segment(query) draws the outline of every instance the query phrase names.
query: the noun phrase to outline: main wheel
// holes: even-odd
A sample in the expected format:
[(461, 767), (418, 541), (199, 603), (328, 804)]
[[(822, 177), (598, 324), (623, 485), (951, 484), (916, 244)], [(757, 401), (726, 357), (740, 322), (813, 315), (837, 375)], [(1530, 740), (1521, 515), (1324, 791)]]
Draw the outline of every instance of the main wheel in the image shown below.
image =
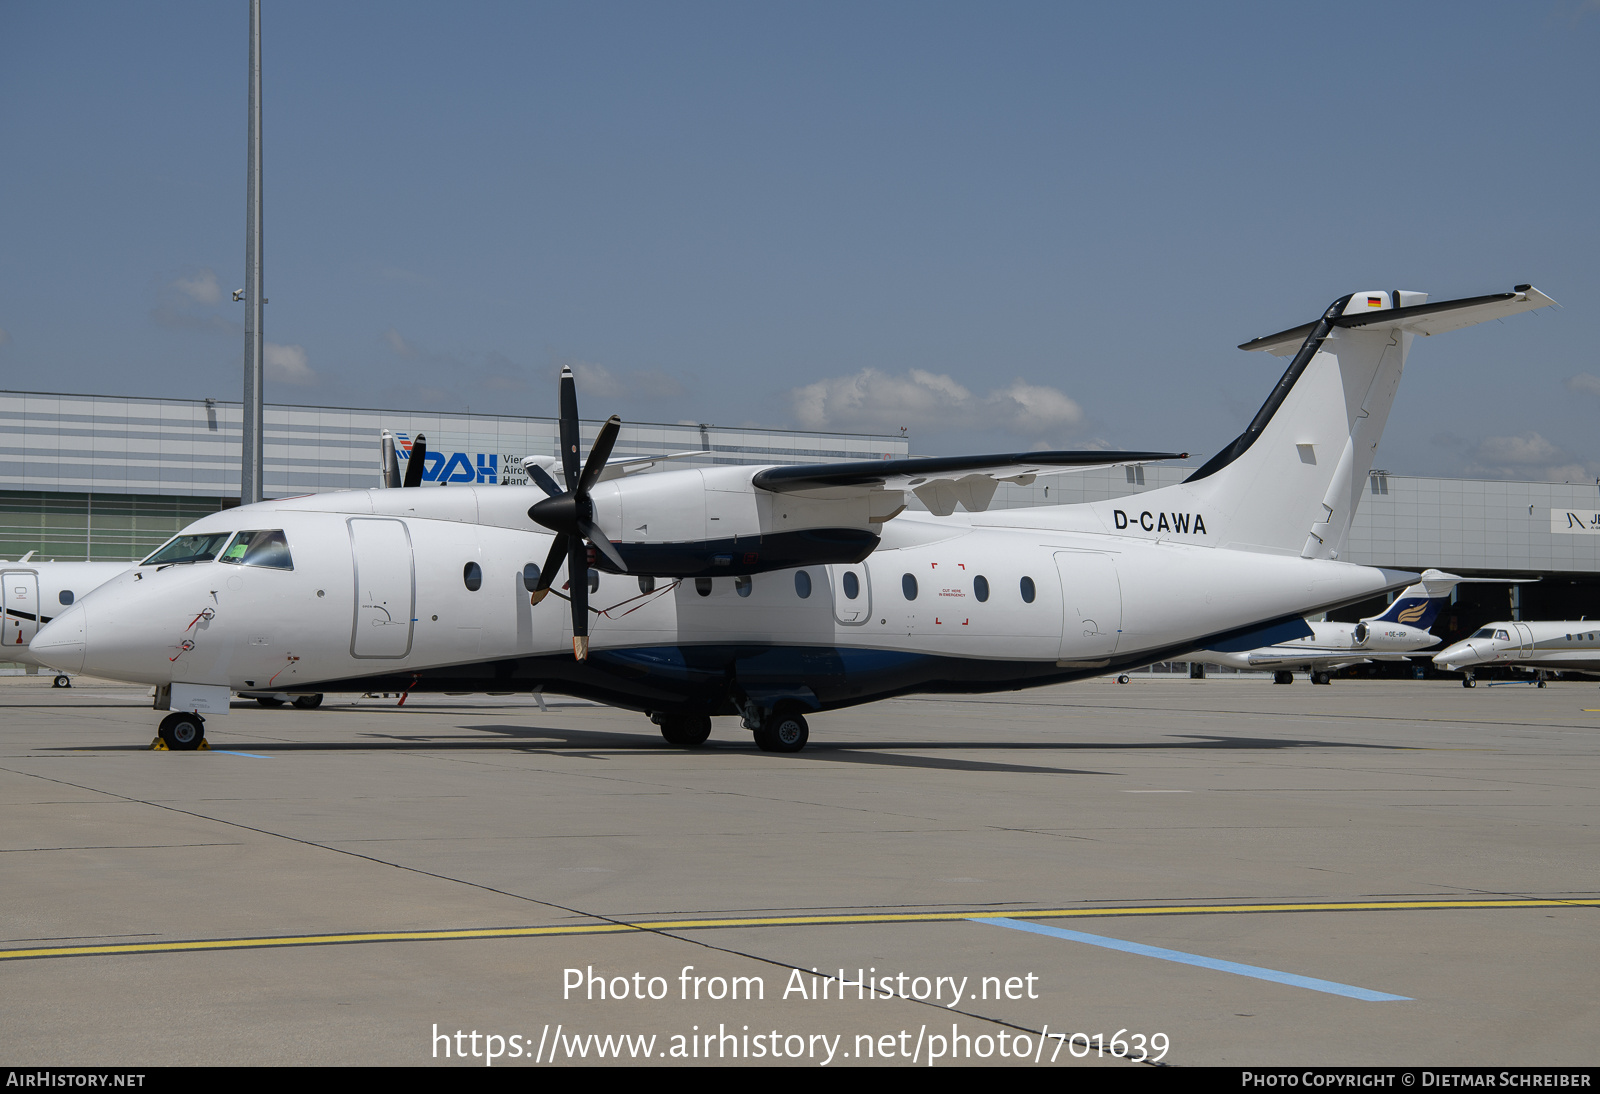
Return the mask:
[(1273, 673), (1273, 683), (1276, 685), (1288, 685), (1293, 683), (1294, 678), (1292, 672), (1280, 670)]
[(1319, 685), (1327, 685), (1331, 683), (1331, 677), (1329, 673), (1324, 671), (1317, 671), (1312, 674), (1312, 683)]
[(297, 696), (293, 701), (293, 705), (299, 709), (315, 709), (320, 706), (323, 700), (323, 695), (319, 693), (315, 694)]
[(1117, 677), (1117, 684), (1126, 684), (1130, 683), (1130, 676), (1127, 674), (1122, 674)]
[(284, 704), (283, 700), (274, 697), (266, 696), (259, 696), (255, 699), (261, 706), (269, 709), (282, 707)]
[(171, 751), (185, 751), (198, 749), (204, 739), (204, 722), (198, 715), (187, 712), (173, 712), (163, 719), (158, 728), (158, 735)]
[(708, 739), (711, 731), (711, 720), (709, 716), (701, 715), (668, 715), (663, 717), (659, 725), (663, 738), (670, 744), (692, 747), (702, 744)]
[(68, 688), (72, 687), (70, 678), (65, 674), (59, 674), (54, 678), (53, 685), (54, 688)]
[(754, 733), (755, 742), (764, 751), (792, 753), (800, 751), (807, 744), (809, 733), (808, 726), (803, 716), (793, 713), (774, 713), (768, 717)]

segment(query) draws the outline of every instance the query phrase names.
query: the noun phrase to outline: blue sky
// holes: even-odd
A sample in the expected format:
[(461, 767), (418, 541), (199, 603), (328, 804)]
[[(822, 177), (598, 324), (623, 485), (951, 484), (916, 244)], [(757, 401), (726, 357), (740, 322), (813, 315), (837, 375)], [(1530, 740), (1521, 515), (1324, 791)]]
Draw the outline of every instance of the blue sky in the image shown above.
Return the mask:
[[(1392, 5), (1371, 9), (1275, 4), (319, 4), (264, 0), (268, 398), (280, 402), (552, 414), (559, 365), (575, 365), (585, 416), (874, 431), (908, 428), (918, 453), (1096, 446), (1213, 451), (1240, 431), (1283, 367), (1235, 344), (1310, 319), (1347, 291), (1398, 288), (1465, 297), (1533, 281), (1566, 307), (1429, 340), (1415, 349), (1378, 461), (1395, 472), (1564, 479), (1600, 476), (1597, 227), (1600, 5), (1592, 0)], [(0, 4), (0, 386), (238, 399), (241, 355), (245, 168), (246, 3)]]

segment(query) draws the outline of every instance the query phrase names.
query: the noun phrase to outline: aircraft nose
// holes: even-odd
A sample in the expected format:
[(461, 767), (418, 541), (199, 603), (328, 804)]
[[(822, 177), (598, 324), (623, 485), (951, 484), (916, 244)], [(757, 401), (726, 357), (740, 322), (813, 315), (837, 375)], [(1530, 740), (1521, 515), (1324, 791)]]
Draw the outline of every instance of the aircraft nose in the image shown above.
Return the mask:
[(44, 665), (65, 673), (82, 673), (87, 639), (87, 606), (82, 604), (73, 606), (53, 619), (37, 632), (29, 644), (29, 652)]

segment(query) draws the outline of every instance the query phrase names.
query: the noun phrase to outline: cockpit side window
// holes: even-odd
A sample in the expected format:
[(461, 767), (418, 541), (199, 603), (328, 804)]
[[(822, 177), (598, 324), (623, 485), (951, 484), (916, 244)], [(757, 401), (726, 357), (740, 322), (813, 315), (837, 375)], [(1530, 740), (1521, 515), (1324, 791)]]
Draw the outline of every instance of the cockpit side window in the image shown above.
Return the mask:
[(163, 565), (212, 561), (232, 534), (231, 532), (219, 532), (177, 536), (144, 560), (140, 565)]
[(239, 532), (220, 558), (222, 562), (243, 565), (292, 570), (293, 565), (284, 530), (247, 530)]
[(1498, 640), (1509, 640), (1509, 633), (1504, 630), (1496, 630), (1494, 636), (1494, 638)]

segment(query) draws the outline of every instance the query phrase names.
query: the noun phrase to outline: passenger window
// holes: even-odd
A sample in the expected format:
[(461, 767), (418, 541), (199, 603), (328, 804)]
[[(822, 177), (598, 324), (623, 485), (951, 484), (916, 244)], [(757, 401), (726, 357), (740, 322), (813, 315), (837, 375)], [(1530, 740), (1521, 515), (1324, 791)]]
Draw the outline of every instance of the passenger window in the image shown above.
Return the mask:
[(905, 573), (902, 579), (902, 589), (905, 599), (909, 601), (913, 601), (917, 598), (918, 586), (916, 578), (911, 573)]
[(292, 561), (284, 532), (280, 530), (251, 530), (239, 532), (221, 556), (220, 561), (233, 564), (289, 570), (293, 569)]
[(697, 594), (703, 597), (709, 597), (713, 588), (713, 580), (708, 577), (700, 577), (695, 579), (695, 587)]
[(540, 567), (534, 563), (525, 564), (522, 573), (522, 580), (526, 591), (533, 592), (537, 586), (541, 575)]
[(752, 577), (747, 575), (736, 577), (734, 584), (736, 593), (741, 597), (750, 597), (753, 587)]
[(589, 593), (593, 594), (598, 592), (600, 583), (600, 575), (598, 571), (591, 569), (587, 575), (587, 584)]
[(463, 578), (464, 584), (468, 591), (476, 592), (481, 588), (482, 580), (482, 573), (480, 565), (475, 562), (466, 562), (463, 571)]
[(795, 572), (794, 584), (797, 596), (803, 600), (810, 597), (812, 590), (812, 583), (809, 573), (803, 569)]
[(980, 602), (986, 602), (989, 597), (990, 590), (986, 577), (979, 575), (974, 578), (974, 594), (976, 599)]
[(1021, 578), (1020, 589), (1022, 598), (1025, 603), (1030, 603), (1034, 602), (1036, 594), (1036, 589), (1034, 581), (1031, 577), (1025, 576)]
[(842, 577), (842, 587), (847, 599), (855, 599), (859, 596), (860, 590), (859, 577), (852, 571), (847, 571)]
[(63, 605), (71, 605), (74, 601), (75, 597), (73, 592), (69, 590), (62, 590), (58, 596), (59, 602)]
[(653, 576), (639, 576), (638, 583), (641, 594), (647, 594), (653, 592), (655, 587), (655, 580)]

